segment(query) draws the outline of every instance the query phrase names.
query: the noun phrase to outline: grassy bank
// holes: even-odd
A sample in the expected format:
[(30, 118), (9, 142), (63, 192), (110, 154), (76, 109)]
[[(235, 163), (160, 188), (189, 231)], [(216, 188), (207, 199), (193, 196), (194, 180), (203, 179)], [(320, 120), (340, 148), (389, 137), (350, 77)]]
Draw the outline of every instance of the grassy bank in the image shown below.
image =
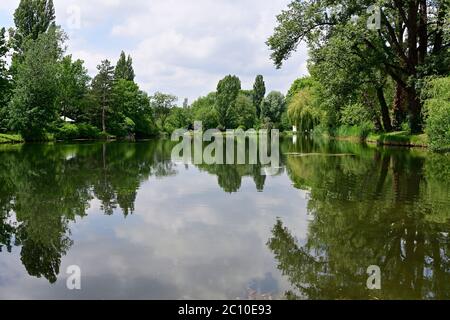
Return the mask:
[(23, 143), (24, 141), (20, 135), (16, 134), (0, 134), (0, 144), (4, 144), (8, 143), (10, 144)]
[(403, 131), (398, 132), (384, 133), (378, 134), (372, 133), (368, 135), (366, 141), (370, 143), (376, 143), (380, 145), (405, 146), (412, 147), (424, 147), (424, 148), (428, 147), (428, 138), (426, 134), (422, 134), (412, 135), (407, 132)]
[(429, 146), (428, 137), (426, 134), (411, 134), (406, 131), (401, 131), (386, 133), (375, 133), (360, 127), (341, 127), (335, 131), (333, 135), (328, 137), (340, 140), (345, 140), (357, 142), (361, 142), (374, 143), (380, 145), (414, 147), (419, 147), (426, 148)]

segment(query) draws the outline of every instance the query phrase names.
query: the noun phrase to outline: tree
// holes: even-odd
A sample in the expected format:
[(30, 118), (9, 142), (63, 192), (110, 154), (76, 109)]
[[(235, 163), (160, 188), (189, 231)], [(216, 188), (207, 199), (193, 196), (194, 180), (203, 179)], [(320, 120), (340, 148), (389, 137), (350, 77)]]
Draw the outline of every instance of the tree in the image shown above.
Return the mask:
[(274, 124), (279, 123), (282, 115), (285, 110), (285, 100), (284, 95), (277, 91), (271, 91), (263, 101), (261, 105), (261, 117), (266, 123), (270, 122)]
[(81, 60), (72, 61), (72, 56), (70, 55), (64, 57), (60, 64), (59, 77), (59, 85), (57, 102), (60, 108), (61, 116), (68, 117), (76, 120), (81, 114), (80, 105), (88, 91), (90, 79), (88, 71), (84, 66), (84, 62)]
[(132, 59), (130, 55), (127, 58), (124, 52), (125, 51), (122, 51), (119, 59), (116, 65), (115, 72), (115, 79), (117, 80), (122, 79), (130, 81), (134, 81), (135, 77), (134, 69), (133, 68), (132, 63)]
[(164, 130), (167, 117), (170, 115), (171, 109), (175, 107), (175, 103), (178, 99), (176, 96), (159, 92), (156, 92), (150, 99), (152, 107), (157, 118), (160, 122), (160, 127)]
[(56, 101), (58, 89), (58, 73), (59, 65), (58, 61), (62, 56), (62, 51), (63, 33), (55, 27), (50, 29), (47, 33), (40, 34), (36, 40), (28, 39), (24, 45), (25, 50), (24, 61), (18, 67), (17, 77), (12, 99), (10, 103), (10, 115), (14, 129), (19, 131), (25, 140), (38, 140), (44, 138), (45, 131), (56, 118), (58, 109), (56, 105)]
[(265, 83), (262, 75), (258, 75), (255, 80), (255, 82), (253, 88), (253, 105), (255, 106), (256, 110), (256, 114), (259, 119), (261, 112), (260, 107), (263, 100), (265, 96), (266, 90)]
[(6, 122), (7, 122), (7, 111), (6, 106), (9, 100), (10, 96), (11, 83), (10, 82), (9, 75), (5, 58), (9, 50), (6, 40), (5, 35), (5, 28), (1, 28), (0, 31), (0, 132), (6, 131), (8, 126)]
[(217, 87), (216, 104), (216, 110), (218, 119), (218, 123), (221, 130), (224, 130), (228, 128), (232, 128), (234, 126), (235, 116), (234, 112), (236, 100), (238, 96), (241, 89), (241, 83), (238, 77), (234, 76), (228, 75), (218, 83)]
[(15, 29), (10, 29), (10, 33), (11, 45), (15, 52), (12, 59), (12, 64), (11, 68), (14, 76), (18, 67), (17, 64), (23, 61), (24, 50), (24, 46), (27, 40), (37, 40), (40, 34), (46, 33), (51, 27), (55, 27), (55, 10), (52, 0), (21, 0), (14, 14)]
[(114, 84), (112, 95), (111, 112), (111, 133), (120, 136), (134, 134), (141, 137), (146, 137), (151, 136), (154, 132), (153, 120), (151, 116), (151, 111), (149, 98), (146, 93), (140, 90), (138, 85), (132, 81), (121, 79)]
[(314, 91), (314, 89), (310, 87), (305, 88), (300, 90), (289, 100), (288, 109), (287, 111), (290, 122), (296, 126), (300, 132), (308, 131), (313, 130), (315, 126), (319, 124), (323, 116), (323, 112), (317, 104), (317, 100)]
[[(381, 26), (377, 33), (367, 29), (367, 23), (374, 13), (367, 13), (367, 2), (361, 0), (355, 1), (346, 0), (338, 2), (339, 8), (336, 1), (326, 2), (308, 2), (292, 1), (288, 8), (277, 17), (278, 24), (273, 35), (266, 41), (272, 52), (271, 56), (277, 67), (281, 67), (283, 61), (289, 57), (301, 41), (306, 41), (311, 49), (319, 50), (335, 37), (346, 33), (354, 40), (354, 44), (350, 47), (357, 55), (361, 48), (366, 48), (375, 54), (379, 59), (378, 70), (385, 72), (404, 88), (408, 107), (410, 127), (413, 132), (420, 132), (422, 128), (421, 110), (422, 106), (419, 96), (421, 83), (424, 76), (435, 74), (446, 74), (449, 70), (449, 64), (450, 54), (447, 48), (450, 44), (450, 40), (445, 36), (450, 32), (444, 26), (450, 7), (447, 0), (439, 0), (383, 1), (379, 2), (380, 9)], [(361, 18), (354, 27), (353, 20), (356, 14)]]
[(212, 92), (204, 97), (200, 97), (192, 103), (191, 107), (192, 121), (201, 121), (204, 129), (212, 129), (218, 127), (218, 123), (217, 119), (218, 119), (215, 106), (216, 104), (216, 92)]
[(111, 101), (111, 97), (113, 88), (114, 80), (114, 68), (111, 64), (109, 60), (103, 60), (101, 64), (97, 66), (98, 72), (92, 83), (92, 88), (100, 104), (101, 110), (101, 125), (103, 132), (106, 132), (107, 127), (106, 124), (106, 118), (107, 114)]
[(237, 98), (235, 107), (236, 109), (235, 111), (237, 115), (237, 119), (236, 124), (237, 126), (242, 127), (246, 129), (250, 129), (254, 128), (257, 117), (256, 113), (256, 109), (254, 105), (252, 100), (246, 96), (244, 94), (240, 93)]

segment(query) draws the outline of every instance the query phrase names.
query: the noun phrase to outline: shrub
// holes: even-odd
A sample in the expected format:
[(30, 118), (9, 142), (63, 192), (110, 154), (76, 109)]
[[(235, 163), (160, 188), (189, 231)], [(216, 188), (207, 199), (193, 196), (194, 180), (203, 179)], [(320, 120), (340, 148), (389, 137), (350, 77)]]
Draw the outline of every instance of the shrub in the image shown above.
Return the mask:
[(86, 139), (96, 139), (100, 138), (100, 130), (92, 125), (86, 124), (80, 124), (76, 125), (76, 124), (65, 123), (57, 129), (54, 136), (58, 140), (63, 140)]
[(78, 136), (78, 128), (75, 124), (65, 123), (55, 132), (55, 138), (58, 140), (69, 140), (76, 139)]
[(424, 91), (426, 100), (424, 105), (425, 127), (425, 131), (429, 138), (429, 145), (431, 149), (435, 151), (448, 150), (450, 149), (450, 77), (445, 78), (441, 78), (430, 80)]
[(334, 134), (338, 137), (356, 137), (360, 139), (361, 140), (365, 140), (368, 136), (373, 130), (373, 126), (370, 122), (366, 122), (361, 125), (353, 125), (355, 126), (344, 125), (337, 128)]

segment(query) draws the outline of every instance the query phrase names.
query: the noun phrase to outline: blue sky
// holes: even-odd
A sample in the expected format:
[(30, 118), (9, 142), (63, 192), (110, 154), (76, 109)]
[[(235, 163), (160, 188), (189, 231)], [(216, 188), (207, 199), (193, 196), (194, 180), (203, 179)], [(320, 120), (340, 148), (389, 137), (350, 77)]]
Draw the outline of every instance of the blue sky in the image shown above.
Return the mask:
[[(264, 75), (267, 89), (286, 92), (294, 79), (307, 73), (306, 66), (307, 52), (304, 46), (300, 46), (298, 51), (284, 66), (281, 70), (276, 70), (269, 58), (270, 54), (265, 42), (276, 24), (276, 15), (286, 8), (289, 0), (114, 0), (54, 0), (56, 9), (57, 21), (69, 36), (67, 53), (84, 60), (91, 75), (95, 75), (97, 63), (106, 58), (115, 63), (122, 49), (133, 56), (137, 83), (150, 94), (159, 91), (175, 94), (182, 100), (186, 96), (190, 101), (215, 89), (217, 82), (227, 74), (239, 75), (244, 89), (250, 89), (257, 74)], [(20, 0), (0, 0), (0, 26), (13, 26), (12, 15)]]

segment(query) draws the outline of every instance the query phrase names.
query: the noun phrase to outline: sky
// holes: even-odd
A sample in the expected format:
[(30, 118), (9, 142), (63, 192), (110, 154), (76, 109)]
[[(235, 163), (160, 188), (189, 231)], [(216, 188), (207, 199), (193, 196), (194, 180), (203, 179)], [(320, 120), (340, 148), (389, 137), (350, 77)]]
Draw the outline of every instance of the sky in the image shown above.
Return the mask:
[[(95, 75), (97, 66), (101, 60), (108, 59), (116, 63), (122, 49), (133, 57), (136, 79), (142, 90), (152, 94), (157, 91), (177, 95), (180, 103), (187, 97), (190, 102), (215, 90), (218, 81), (228, 74), (235, 74), (241, 79), (243, 89), (251, 89), (256, 75), (261, 74), (265, 77), (267, 91), (276, 90), (285, 93), (296, 78), (307, 74), (307, 50), (302, 44), (298, 50), (285, 64), (281, 70), (277, 70), (270, 59), (270, 51), (265, 43), (276, 25), (276, 15), (286, 8), (290, 0), (81, 0), (54, 0), (56, 10), (57, 22), (69, 36), (67, 43), (67, 53), (72, 54), (74, 58), (84, 60), (91, 76)], [(0, 0), (0, 26), (13, 27), (13, 13), (20, 0)]]

